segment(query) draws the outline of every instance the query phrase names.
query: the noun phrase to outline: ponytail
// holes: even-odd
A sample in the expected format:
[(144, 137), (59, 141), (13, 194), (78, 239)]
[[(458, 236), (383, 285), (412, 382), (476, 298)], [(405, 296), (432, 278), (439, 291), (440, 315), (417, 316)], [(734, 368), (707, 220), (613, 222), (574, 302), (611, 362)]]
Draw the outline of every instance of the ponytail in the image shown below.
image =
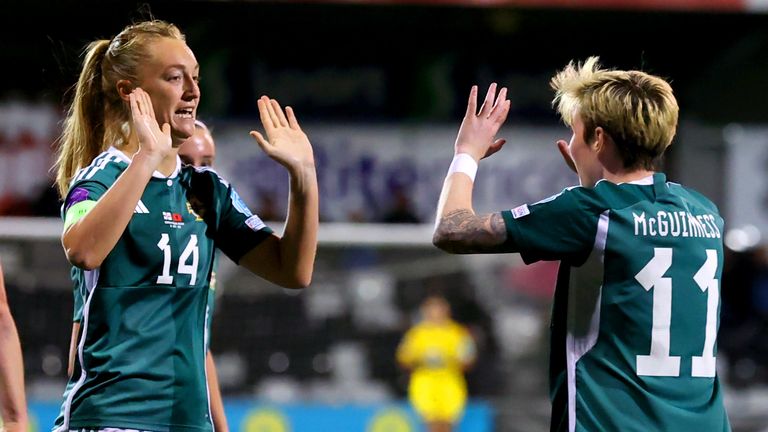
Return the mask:
[(82, 70), (75, 88), (75, 94), (64, 123), (63, 131), (59, 139), (59, 145), (57, 161), (55, 167), (57, 168), (56, 183), (59, 194), (62, 199), (66, 196), (71, 179), (78, 170), (86, 166), (103, 151), (105, 126), (104, 85), (102, 70), (102, 64), (110, 43), (108, 40), (99, 40), (89, 44), (85, 51), (85, 58)]

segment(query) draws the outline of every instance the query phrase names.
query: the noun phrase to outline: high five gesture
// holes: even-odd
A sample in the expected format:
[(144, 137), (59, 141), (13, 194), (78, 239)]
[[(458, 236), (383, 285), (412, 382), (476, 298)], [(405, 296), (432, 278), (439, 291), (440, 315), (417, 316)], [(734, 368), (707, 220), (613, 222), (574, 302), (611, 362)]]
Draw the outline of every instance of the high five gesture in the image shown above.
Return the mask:
[(259, 145), (266, 154), (279, 163), (294, 172), (302, 167), (314, 167), (314, 158), (312, 148), (308, 138), (299, 125), (291, 106), (286, 108), (284, 113), (278, 102), (263, 95), (257, 102), (261, 121), (267, 136), (266, 138), (257, 131), (251, 131), (250, 135), (254, 137)]
[(477, 110), (477, 104), (478, 86), (473, 86), (470, 92), (466, 113), (461, 125), (455, 144), (455, 154), (466, 153), (478, 160), (489, 156), (500, 150), (507, 140), (494, 138), (499, 129), (506, 119), (510, 106), (510, 101), (506, 99), (508, 89), (502, 88), (496, 95), (497, 83), (492, 83), (489, 88), (480, 110)]

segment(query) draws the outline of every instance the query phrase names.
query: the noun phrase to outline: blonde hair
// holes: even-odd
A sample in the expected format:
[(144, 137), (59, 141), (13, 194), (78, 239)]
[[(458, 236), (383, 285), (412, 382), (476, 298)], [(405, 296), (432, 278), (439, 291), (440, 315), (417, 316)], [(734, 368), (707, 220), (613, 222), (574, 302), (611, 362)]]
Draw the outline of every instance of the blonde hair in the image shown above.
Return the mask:
[(553, 103), (566, 125), (572, 126), (575, 115), (579, 116), (585, 125), (584, 140), (591, 141), (594, 137), (595, 128), (602, 127), (616, 144), (625, 168), (637, 168), (654, 169), (654, 165), (671, 143), (676, 131), (679, 108), (670, 85), (664, 79), (639, 71), (628, 71), (601, 69), (598, 57), (590, 57), (582, 64), (576, 64), (572, 61), (552, 78), (550, 85), (555, 91)]
[(56, 180), (57, 189), (62, 198), (66, 197), (71, 179), (78, 170), (90, 164), (92, 160), (107, 148), (107, 143), (126, 142), (129, 129), (125, 127), (129, 119), (129, 110), (126, 103), (121, 99), (116, 87), (118, 80), (129, 80), (138, 84), (138, 72), (141, 64), (149, 58), (148, 47), (151, 42), (160, 38), (185, 39), (183, 34), (175, 25), (159, 20), (150, 20), (128, 26), (111, 40), (98, 40), (89, 44), (84, 51), (84, 62), (67, 115), (64, 121), (62, 133), (58, 140), (58, 153), (56, 163), (54, 167), (57, 171)]

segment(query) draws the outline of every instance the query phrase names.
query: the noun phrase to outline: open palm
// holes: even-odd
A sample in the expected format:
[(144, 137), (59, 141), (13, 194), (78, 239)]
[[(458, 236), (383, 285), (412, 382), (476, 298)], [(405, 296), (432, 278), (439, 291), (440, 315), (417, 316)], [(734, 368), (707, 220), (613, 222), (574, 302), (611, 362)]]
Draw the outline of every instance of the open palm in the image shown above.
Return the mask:
[(500, 150), (506, 141), (495, 137), (506, 118), (510, 107), (510, 102), (506, 99), (507, 89), (503, 88), (496, 96), (497, 84), (493, 83), (489, 87), (488, 91), (479, 112), (477, 108), (477, 86), (473, 86), (470, 92), (466, 113), (459, 130), (455, 144), (455, 153), (467, 153), (477, 160), (487, 157)]
[(290, 170), (295, 170), (305, 166), (314, 166), (313, 150), (307, 135), (302, 131), (291, 107), (287, 107), (284, 112), (276, 100), (263, 96), (257, 101), (261, 121), (266, 134), (266, 138), (256, 130), (250, 132), (264, 152), (273, 159)]
[(145, 152), (149, 155), (156, 157), (158, 161), (163, 159), (172, 149), (171, 130), (170, 126), (167, 122), (160, 128), (156, 119), (151, 100), (148, 93), (140, 88), (136, 88), (129, 96), (133, 126), (139, 140), (140, 146), (140, 150)]

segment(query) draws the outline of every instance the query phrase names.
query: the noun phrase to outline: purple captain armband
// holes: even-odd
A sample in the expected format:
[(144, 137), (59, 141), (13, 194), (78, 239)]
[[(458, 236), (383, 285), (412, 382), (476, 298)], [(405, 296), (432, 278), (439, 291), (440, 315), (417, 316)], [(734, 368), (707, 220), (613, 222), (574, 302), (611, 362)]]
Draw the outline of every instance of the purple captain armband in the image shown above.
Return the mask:
[(89, 192), (86, 188), (78, 187), (71, 191), (65, 204), (64, 209), (65, 211), (75, 204), (84, 201), (88, 200), (89, 196)]

